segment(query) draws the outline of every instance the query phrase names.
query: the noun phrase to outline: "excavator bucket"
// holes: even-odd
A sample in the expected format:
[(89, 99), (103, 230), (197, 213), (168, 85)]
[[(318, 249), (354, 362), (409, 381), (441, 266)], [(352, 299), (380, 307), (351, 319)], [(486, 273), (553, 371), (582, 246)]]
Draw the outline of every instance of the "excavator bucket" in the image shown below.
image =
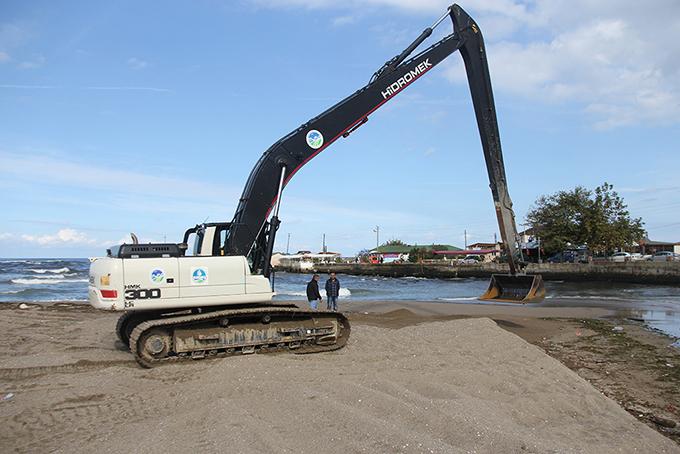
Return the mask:
[(542, 277), (541, 275), (515, 275), (493, 274), (489, 286), (485, 293), (479, 298), (480, 300), (518, 303), (538, 302), (545, 297), (545, 290)]

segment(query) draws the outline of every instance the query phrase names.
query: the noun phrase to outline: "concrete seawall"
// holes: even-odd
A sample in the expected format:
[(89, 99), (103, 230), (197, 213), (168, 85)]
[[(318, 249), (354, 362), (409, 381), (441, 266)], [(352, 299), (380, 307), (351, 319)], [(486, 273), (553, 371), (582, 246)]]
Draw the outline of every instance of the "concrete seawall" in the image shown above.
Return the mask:
[[(642, 262), (573, 264), (569, 263), (561, 264), (530, 264), (526, 270), (527, 274), (540, 274), (547, 280), (584, 281), (604, 281), (662, 285), (680, 285), (680, 262)], [(276, 268), (281, 271), (311, 273), (311, 272), (326, 273), (333, 272), (354, 275), (365, 275), (389, 277), (402, 277), (409, 276), (433, 278), (465, 278), (470, 277), (487, 278), (494, 274), (508, 273), (508, 266), (504, 264), (487, 263), (476, 265), (446, 265), (406, 263), (402, 264), (315, 264), (312, 269), (300, 270), (299, 263)]]

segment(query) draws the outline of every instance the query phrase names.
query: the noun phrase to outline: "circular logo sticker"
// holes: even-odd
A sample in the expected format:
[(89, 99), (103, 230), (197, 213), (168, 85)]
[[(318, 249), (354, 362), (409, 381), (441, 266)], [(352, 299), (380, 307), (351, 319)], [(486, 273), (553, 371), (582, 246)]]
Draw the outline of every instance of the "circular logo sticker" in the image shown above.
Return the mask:
[(318, 130), (311, 130), (307, 133), (306, 138), (307, 144), (313, 149), (318, 149), (322, 146), (324, 141), (323, 136)]
[(192, 276), (192, 281), (199, 284), (203, 283), (207, 281), (207, 271), (202, 268), (198, 268), (193, 271)]
[(151, 273), (151, 281), (155, 283), (159, 283), (163, 281), (164, 277), (165, 277), (164, 272), (162, 269), (154, 269)]

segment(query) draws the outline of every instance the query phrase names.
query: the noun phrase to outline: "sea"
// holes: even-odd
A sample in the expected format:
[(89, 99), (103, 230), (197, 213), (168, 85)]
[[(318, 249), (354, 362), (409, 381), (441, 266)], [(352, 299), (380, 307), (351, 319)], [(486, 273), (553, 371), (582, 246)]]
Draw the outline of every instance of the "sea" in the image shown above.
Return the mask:
[[(615, 310), (624, 316), (642, 321), (651, 328), (661, 331), (676, 338), (680, 338), (680, 287), (600, 282), (580, 282), (546, 281), (546, 299), (539, 304), (543, 307), (591, 307)], [(78, 258), (44, 259), (0, 259), (0, 303), (15, 303), (19, 302), (40, 303), (63, 301), (87, 304), (87, 295), (89, 260)], [(488, 279), (461, 278), (445, 279), (433, 279), (414, 277), (399, 278), (338, 275), (341, 284), (340, 301), (382, 301), (387, 300), (484, 304), (499, 304), (478, 301), (477, 297), (486, 290)], [(312, 275), (292, 273), (276, 272), (274, 285), (278, 300), (305, 300), (305, 288)], [(326, 278), (322, 276), (321, 289)]]

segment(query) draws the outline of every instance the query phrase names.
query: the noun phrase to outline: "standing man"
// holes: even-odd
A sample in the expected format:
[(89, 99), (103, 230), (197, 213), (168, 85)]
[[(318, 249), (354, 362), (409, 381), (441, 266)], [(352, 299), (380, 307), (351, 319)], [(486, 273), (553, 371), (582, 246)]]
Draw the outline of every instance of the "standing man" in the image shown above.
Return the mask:
[(319, 291), (318, 282), (320, 278), (318, 274), (314, 274), (312, 278), (307, 285), (306, 292), (307, 298), (311, 308), (314, 310), (318, 310), (318, 303), (322, 299)]
[(336, 279), (336, 274), (332, 272), (330, 276), (325, 285), (325, 289), (327, 294), (327, 310), (337, 311), (337, 299), (339, 295), (340, 287), (340, 282)]

